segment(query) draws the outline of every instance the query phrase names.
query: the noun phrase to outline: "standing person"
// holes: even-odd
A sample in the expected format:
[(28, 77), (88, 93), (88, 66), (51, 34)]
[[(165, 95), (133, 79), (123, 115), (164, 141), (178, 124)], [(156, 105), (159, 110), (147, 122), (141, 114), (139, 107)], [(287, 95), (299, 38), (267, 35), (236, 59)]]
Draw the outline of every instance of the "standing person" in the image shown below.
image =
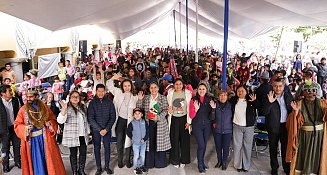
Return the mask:
[(250, 94), (249, 96), (245, 85), (241, 85), (236, 88), (236, 92), (237, 96), (230, 99), (232, 105), (233, 115), (233, 130), (234, 166), (238, 172), (246, 172), (250, 169), (251, 163), (251, 156), (253, 139), (254, 131), (254, 126), (256, 118), (256, 109), (258, 105), (258, 101), (256, 99), (256, 94)]
[[(87, 119), (86, 112), (86, 108), (81, 102), (79, 93), (76, 91), (72, 91), (69, 95), (69, 100), (68, 104), (63, 101), (60, 102), (62, 109), (57, 119), (58, 123), (66, 125), (63, 133), (63, 139), (62, 144), (70, 149), (70, 161), (73, 175), (86, 175), (85, 171), (84, 171), (86, 160), (87, 149), (88, 137), (89, 132)], [(79, 168), (77, 162), (77, 151), (79, 151)]]
[(221, 166), (223, 171), (227, 169), (229, 152), (230, 143), (232, 138), (233, 126), (233, 120), (232, 107), (231, 103), (227, 101), (228, 97), (227, 92), (225, 91), (219, 91), (218, 94), (218, 102), (214, 105), (212, 106), (214, 115), (213, 130), (213, 134), (214, 138), (218, 161), (215, 167), (216, 168), (220, 168)]
[(68, 92), (73, 84), (74, 80), (74, 75), (76, 71), (74, 66), (72, 66), (69, 60), (66, 60), (65, 63), (67, 74), (66, 78), (67, 80), (66, 85), (67, 89), (66, 89)]
[(197, 93), (195, 97), (194, 98), (194, 103), (196, 114), (192, 121), (192, 132), (196, 139), (198, 146), (197, 151), (198, 169), (200, 173), (205, 173), (205, 172), (208, 168), (204, 161), (205, 154), (207, 142), (210, 134), (211, 132), (211, 125), (210, 116), (212, 111), (212, 107), (210, 104), (214, 103), (211, 98), (208, 94), (208, 90), (206, 85), (202, 83), (200, 83), (197, 89)]
[(174, 89), (170, 89), (168, 92), (167, 99), (169, 107), (168, 110), (169, 116), (168, 120), (170, 124), (170, 133), (171, 145), (172, 147), (170, 151), (170, 160), (173, 165), (177, 168), (184, 168), (186, 164), (190, 164), (190, 133), (191, 129), (190, 127), (192, 120), (189, 115), (189, 106), (192, 96), (192, 94), (189, 90), (185, 89), (185, 85), (182, 79), (178, 78), (174, 80)]
[(3, 81), (7, 78), (9, 78), (10, 79), (12, 84), (15, 84), (16, 82), (16, 75), (15, 71), (12, 70), (11, 67), (10, 63), (6, 63), (5, 65), (5, 69), (0, 73), (1, 78), (2, 76)]
[(318, 83), (313, 83), (311, 84), (305, 84), (303, 89), (304, 93), (304, 99), (298, 102), (292, 102), (291, 105), (293, 109), (287, 120), (286, 126), (288, 130), (288, 142), (286, 156), (286, 161), (291, 163), (291, 170), (290, 174), (318, 174), (322, 175), (327, 174), (326, 159), (327, 144), (326, 143), (326, 121), (327, 103), (326, 99), (322, 100), (316, 97), (318, 88)]
[(312, 61), (315, 66), (316, 66), (318, 70), (317, 77), (317, 82), (320, 86), (321, 88), (327, 76), (327, 69), (326, 58), (324, 57), (322, 57), (319, 64), (318, 62), (317, 64), (313, 61)]
[(135, 68), (133, 67), (132, 66), (129, 70), (128, 77), (133, 83), (134, 86), (136, 90), (140, 90), (142, 85), (142, 81), (140, 77), (138, 75)]
[(95, 174), (98, 175), (102, 174), (101, 157), (100, 153), (101, 145), (101, 141), (103, 138), (103, 142), (105, 150), (105, 171), (109, 174), (113, 174), (113, 171), (109, 168), (110, 158), (110, 150), (111, 130), (114, 123), (116, 119), (115, 107), (113, 103), (109, 98), (105, 97), (105, 86), (102, 84), (98, 84), (96, 87), (96, 95), (93, 99), (89, 104), (87, 112), (88, 120), (90, 124), (92, 131), (92, 136), (94, 147), (94, 151), (96, 160), (97, 170)]
[(40, 100), (35, 97), (39, 93), (33, 89), (29, 89), (26, 94), (27, 102), (19, 111), (16, 119), (14, 123), (14, 129), (17, 135), (21, 140), (21, 150), (22, 170), (22, 174), (27, 175), (31, 174), (44, 175), (56, 175), (60, 174), (64, 175), (66, 174), (65, 169), (57, 143), (55, 139), (58, 127), (57, 123), (53, 114), (49, 108)]
[[(9, 145), (9, 133), (8, 128), (9, 121), (11, 121), (7, 112), (8, 111), (2, 100), (0, 100), (0, 139), (1, 149), (0, 154), (1, 152), (0, 161), (0, 171), (3, 175), (4, 172), (9, 172), (9, 155), (8, 153), (10, 149)], [(2, 93), (4, 90), (4, 96), (10, 96), (11, 92), (10, 86), (8, 85), (2, 85), (0, 90), (1, 90)], [(5, 164), (4, 166), (8, 166), (5, 168), (1, 165), (3, 164)], [(6, 163), (5, 162), (6, 158), (7, 159)], [(8, 93), (7, 90), (7, 89), (9, 89)], [(13, 111), (12, 108), (11, 111)]]
[(168, 151), (171, 147), (169, 132), (169, 126), (166, 117), (168, 113), (168, 104), (166, 96), (159, 94), (159, 86), (154, 81), (150, 85), (150, 95), (144, 95), (143, 91), (140, 91), (138, 95), (137, 107), (149, 112), (145, 114), (145, 118), (149, 125), (149, 138), (147, 144), (146, 156), (145, 163), (145, 168), (163, 168), (167, 166), (166, 151)]
[[(15, 166), (17, 166), (20, 170), (21, 166), (20, 143), (20, 139), (17, 136), (14, 130), (14, 122), (17, 116), (20, 106), (19, 100), (16, 98), (12, 96), (12, 91), (10, 85), (2, 85), (0, 89), (1, 95), (0, 106), (0, 110), (5, 110), (1, 112), (6, 115), (1, 115), (1, 118), (6, 118), (7, 123), (8, 127), (8, 142), (5, 143), (9, 144), (4, 146), (10, 148), (10, 142), (12, 143), (14, 152), (14, 158)], [(9, 156), (7, 156), (6, 157), (3, 162), (3, 169), (5, 173), (9, 172), (10, 171), (9, 162)], [(9, 150), (5, 154), (9, 155)]]
[(281, 145), (282, 165), (285, 173), (288, 174), (290, 173), (290, 165), (285, 161), (286, 151), (288, 139), (286, 125), (288, 114), (290, 114), (292, 110), (291, 103), (293, 99), (292, 94), (288, 91), (284, 91), (285, 85), (282, 79), (276, 78), (273, 84), (273, 91), (270, 91), (265, 99), (264, 104), (262, 109), (262, 113), (266, 116), (266, 124), (268, 133), (269, 141), (269, 147), (271, 171), (271, 175), (277, 175), (279, 166), (277, 157), (278, 153), (278, 144), (280, 141)]
[[(143, 174), (143, 172), (147, 172), (147, 170), (144, 166), (145, 162), (146, 142), (148, 138), (148, 125), (144, 118), (143, 117), (143, 113), (141, 109), (139, 108), (134, 108), (133, 112), (133, 116), (134, 118), (128, 125), (127, 132), (126, 132), (128, 137), (132, 140), (133, 146), (133, 151), (134, 155), (133, 159), (134, 173), (137, 174)], [(138, 159), (140, 159), (140, 167), (138, 164)]]
[[(54, 100), (54, 95), (50, 92), (48, 92), (45, 97), (45, 103), (50, 109), (53, 113), (56, 119), (57, 119), (58, 116), (60, 112), (59, 108), (57, 106), (55, 101)], [(59, 132), (57, 134), (57, 143), (61, 144), (62, 138), (62, 134), (63, 126), (62, 124), (58, 124), (59, 129), (58, 127)]]
[(116, 73), (111, 79), (107, 81), (107, 88), (114, 96), (113, 102), (115, 107), (117, 117), (112, 132), (115, 137), (116, 134), (117, 140), (118, 165), (119, 168), (122, 168), (124, 165), (123, 161), (124, 153), (124, 148), (126, 148), (125, 153), (125, 165), (129, 168), (131, 167), (131, 163), (130, 159), (131, 149), (132, 144), (130, 139), (126, 136), (126, 130), (128, 125), (133, 119), (133, 110), (136, 106), (137, 96), (133, 94), (134, 90), (133, 83), (128, 79), (123, 80), (121, 83), (120, 88), (114, 87), (114, 80), (119, 80), (122, 76)]
[[(66, 77), (67, 71), (65, 66), (64, 68), (64, 64), (61, 62), (58, 63), (58, 68), (56, 70), (57, 74), (59, 79), (62, 84), (66, 84), (66, 83), (67, 75)], [(65, 85), (64, 87), (64, 91), (67, 91), (67, 89)]]

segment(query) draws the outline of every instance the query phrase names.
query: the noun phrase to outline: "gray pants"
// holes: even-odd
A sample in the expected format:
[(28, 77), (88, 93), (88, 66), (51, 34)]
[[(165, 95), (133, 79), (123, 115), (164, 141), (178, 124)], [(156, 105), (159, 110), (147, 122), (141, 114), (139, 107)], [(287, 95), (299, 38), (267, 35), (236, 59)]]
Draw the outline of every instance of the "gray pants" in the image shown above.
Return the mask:
[(239, 126), (234, 124), (233, 125), (233, 139), (234, 159), (234, 166), (236, 169), (240, 169), (249, 170), (251, 166), (251, 156), (253, 139), (254, 131), (254, 126), (248, 127)]

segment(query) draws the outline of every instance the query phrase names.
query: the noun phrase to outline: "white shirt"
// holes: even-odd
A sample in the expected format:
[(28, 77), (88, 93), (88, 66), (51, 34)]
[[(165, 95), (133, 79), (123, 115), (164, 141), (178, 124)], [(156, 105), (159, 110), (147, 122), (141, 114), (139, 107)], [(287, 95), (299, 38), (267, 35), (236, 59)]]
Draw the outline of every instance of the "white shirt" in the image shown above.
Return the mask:
[(154, 99), (152, 95), (150, 95), (150, 98), (149, 109), (153, 108), (153, 106), (157, 103), (158, 95), (159, 97), (158, 93)]
[(119, 116), (125, 119), (128, 119), (128, 111), (129, 105), (131, 98), (132, 94), (129, 92), (121, 94), (123, 95), (123, 100), (121, 104), (118, 109), (118, 116)]
[[(85, 134), (85, 130), (84, 121), (83, 115), (79, 112), (77, 112), (78, 119), (78, 123), (79, 129), (78, 127), (79, 136), (83, 136), (84, 138)], [(57, 122), (61, 124), (64, 124), (66, 122), (67, 118), (67, 113), (64, 115), (63, 116), (60, 112), (57, 118)]]
[(279, 104), (281, 113), (280, 123), (285, 123), (287, 119), (287, 117), (288, 115), (286, 106), (284, 98), (284, 92), (281, 96), (277, 97), (277, 100)]
[(12, 126), (14, 123), (14, 114), (13, 110), (12, 99), (11, 99), (8, 101), (7, 101), (3, 98), (2, 97), (2, 101), (5, 107), (7, 113), (8, 119), (8, 126)]
[(235, 107), (234, 117), (233, 119), (233, 123), (240, 126), (246, 126), (246, 115), (247, 101), (244, 99), (239, 99)]

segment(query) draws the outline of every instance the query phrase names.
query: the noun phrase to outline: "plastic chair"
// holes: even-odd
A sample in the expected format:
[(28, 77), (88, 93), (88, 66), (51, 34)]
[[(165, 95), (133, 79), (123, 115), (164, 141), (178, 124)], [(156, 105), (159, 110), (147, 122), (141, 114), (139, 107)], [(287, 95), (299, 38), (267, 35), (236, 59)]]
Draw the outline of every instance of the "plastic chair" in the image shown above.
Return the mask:
[[(269, 140), (268, 136), (268, 132), (259, 128), (258, 129), (258, 125), (265, 125), (265, 117), (263, 116), (257, 116), (256, 119), (256, 124), (254, 132), (254, 146), (256, 154), (256, 158), (258, 158), (258, 153), (261, 152), (265, 151), (268, 148), (269, 144), (268, 145)], [(264, 141), (266, 143), (264, 148), (259, 150), (258, 149), (257, 141), (260, 141), (258, 140)]]

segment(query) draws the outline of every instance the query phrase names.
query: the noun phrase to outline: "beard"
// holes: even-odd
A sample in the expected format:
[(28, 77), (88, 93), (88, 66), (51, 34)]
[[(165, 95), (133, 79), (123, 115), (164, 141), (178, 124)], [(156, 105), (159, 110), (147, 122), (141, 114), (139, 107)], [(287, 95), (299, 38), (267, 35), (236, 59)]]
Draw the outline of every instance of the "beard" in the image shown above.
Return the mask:
[(33, 104), (34, 100), (27, 100), (27, 103), (31, 105)]

